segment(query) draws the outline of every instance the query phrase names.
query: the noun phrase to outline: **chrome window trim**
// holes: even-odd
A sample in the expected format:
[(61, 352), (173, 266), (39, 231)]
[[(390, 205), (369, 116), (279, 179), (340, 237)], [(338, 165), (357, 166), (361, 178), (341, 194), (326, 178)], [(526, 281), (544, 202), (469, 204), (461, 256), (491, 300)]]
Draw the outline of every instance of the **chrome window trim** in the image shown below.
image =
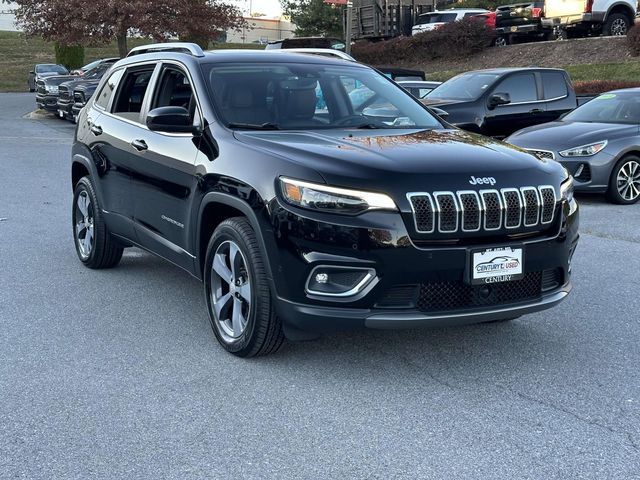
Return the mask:
[[(504, 208), (505, 214), (504, 225), (505, 229), (513, 229), (518, 228), (522, 225), (523, 202), (521, 197), (520, 192), (517, 188), (503, 188), (499, 190), (504, 202)], [(509, 192), (515, 192), (518, 198), (519, 205), (518, 208), (518, 224), (511, 226), (507, 225), (508, 221), (508, 206), (506, 198), (504, 195)]]
[[(459, 217), (458, 213), (460, 212), (456, 198), (456, 195), (451, 191), (434, 191), (433, 194), (435, 201), (437, 213), (438, 227), (438, 232), (443, 233), (454, 233), (458, 231), (459, 225)], [(442, 219), (440, 203), (438, 197), (442, 196), (449, 196), (453, 201), (455, 209), (455, 225), (453, 229), (449, 230), (442, 230)]]
[[(482, 201), (482, 208), (485, 213), (484, 222), (483, 221), (484, 230), (489, 231), (493, 231), (500, 230), (502, 226), (502, 222), (504, 207), (501, 196), (499, 191), (494, 189), (489, 189), (485, 190), (479, 190), (480, 197)], [(495, 194), (497, 196), (498, 202), (500, 206), (500, 215), (497, 227), (493, 228), (488, 228), (486, 223), (487, 219), (487, 215), (486, 204), (484, 197), (487, 193)]]
[[(461, 230), (464, 232), (477, 232), (481, 230), (483, 213), (484, 211), (483, 205), (480, 201), (480, 198), (478, 192), (471, 190), (462, 190), (457, 192), (457, 196), (459, 201), (461, 216)], [(475, 196), (476, 202), (478, 209), (478, 220), (476, 229), (465, 229), (465, 223), (464, 204), (462, 201), (462, 195), (468, 195), (470, 194)]]
[[(410, 192), (405, 195), (409, 201), (410, 206), (413, 216), (414, 223), (414, 227), (417, 233), (433, 233), (435, 230), (435, 221), (436, 211), (434, 203), (431, 194), (427, 192)], [(431, 206), (432, 216), (432, 228), (429, 230), (420, 230), (418, 227), (416, 214), (414, 206), (412, 199), (414, 197), (423, 197), (421, 196), (427, 197)]]
[[(521, 208), (523, 220), (523, 225), (526, 227), (535, 226), (540, 222), (541, 210), (541, 198), (537, 188), (532, 186), (520, 187), (522, 202), (523, 200), (523, 207)], [(533, 191), (536, 197), (536, 206), (535, 204), (536, 216), (534, 223), (527, 223), (527, 213), (529, 208), (530, 208), (527, 204), (526, 197), (523, 193), (529, 191)]]

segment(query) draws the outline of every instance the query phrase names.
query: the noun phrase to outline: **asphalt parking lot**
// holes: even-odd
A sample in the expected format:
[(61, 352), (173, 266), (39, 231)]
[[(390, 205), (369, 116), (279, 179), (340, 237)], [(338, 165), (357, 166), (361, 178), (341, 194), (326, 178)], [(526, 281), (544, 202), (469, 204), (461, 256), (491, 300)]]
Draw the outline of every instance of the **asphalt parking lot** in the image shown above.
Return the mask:
[(0, 94), (0, 479), (35, 479), (238, 478), (328, 479), (417, 478), (640, 479), (640, 206), (612, 206), (599, 197), (578, 197), (582, 208), (580, 245), (574, 260), (574, 291), (567, 301), (552, 310), (524, 317), (512, 323), (414, 331), (364, 331), (330, 336), (314, 342), (289, 344), (276, 356), (247, 360), (231, 356), (218, 345), (209, 325), (200, 284), (182, 270), (139, 250), (129, 249), (118, 269), (91, 272), (77, 261), (71, 234), (70, 148), (75, 126), (50, 116), (24, 116), (35, 108), (33, 94)]

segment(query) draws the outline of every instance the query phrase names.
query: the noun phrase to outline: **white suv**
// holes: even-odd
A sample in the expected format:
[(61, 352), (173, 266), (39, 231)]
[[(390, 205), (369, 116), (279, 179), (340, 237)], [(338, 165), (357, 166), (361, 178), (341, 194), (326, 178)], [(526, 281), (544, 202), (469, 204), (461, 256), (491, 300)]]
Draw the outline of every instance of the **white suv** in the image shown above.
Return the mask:
[(412, 35), (423, 32), (433, 30), (447, 23), (462, 20), (463, 18), (475, 16), (481, 14), (489, 13), (489, 11), (484, 9), (448, 9), (450, 10), (436, 11), (419, 15), (416, 23), (412, 28)]

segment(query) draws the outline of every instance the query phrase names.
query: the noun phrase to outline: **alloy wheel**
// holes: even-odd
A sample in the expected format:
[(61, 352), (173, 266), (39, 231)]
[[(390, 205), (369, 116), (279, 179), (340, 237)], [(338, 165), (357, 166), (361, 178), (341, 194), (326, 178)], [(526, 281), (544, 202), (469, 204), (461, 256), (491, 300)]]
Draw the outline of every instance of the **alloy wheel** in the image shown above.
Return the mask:
[(93, 250), (94, 238), (94, 221), (93, 206), (89, 195), (86, 190), (82, 190), (77, 197), (75, 208), (75, 223), (76, 241), (81, 254), (84, 258), (88, 258)]
[(617, 188), (620, 195), (625, 201), (632, 201), (640, 197), (640, 163), (635, 160), (630, 160), (622, 165), (617, 175)]
[(230, 343), (236, 341), (243, 333), (247, 326), (251, 310), (251, 284), (247, 262), (244, 255), (237, 244), (231, 240), (227, 240), (219, 245), (214, 255), (211, 270), (211, 300), (215, 319), (220, 333), (225, 340)]
[(614, 36), (622, 36), (626, 35), (627, 31), (627, 24), (625, 20), (621, 18), (617, 18), (612, 22), (611, 27), (611, 34)]

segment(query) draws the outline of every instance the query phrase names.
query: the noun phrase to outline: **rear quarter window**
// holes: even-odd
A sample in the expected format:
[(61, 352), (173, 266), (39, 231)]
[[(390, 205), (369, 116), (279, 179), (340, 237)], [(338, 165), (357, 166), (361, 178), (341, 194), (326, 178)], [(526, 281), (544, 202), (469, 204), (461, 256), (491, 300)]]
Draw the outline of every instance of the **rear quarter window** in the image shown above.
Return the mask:
[(567, 85), (565, 77), (562, 72), (542, 72), (542, 79), (544, 95), (545, 99), (550, 99), (563, 97), (568, 95)]
[(100, 91), (96, 98), (95, 104), (104, 109), (106, 109), (123, 73), (124, 69), (119, 69), (111, 74), (109, 78)]

